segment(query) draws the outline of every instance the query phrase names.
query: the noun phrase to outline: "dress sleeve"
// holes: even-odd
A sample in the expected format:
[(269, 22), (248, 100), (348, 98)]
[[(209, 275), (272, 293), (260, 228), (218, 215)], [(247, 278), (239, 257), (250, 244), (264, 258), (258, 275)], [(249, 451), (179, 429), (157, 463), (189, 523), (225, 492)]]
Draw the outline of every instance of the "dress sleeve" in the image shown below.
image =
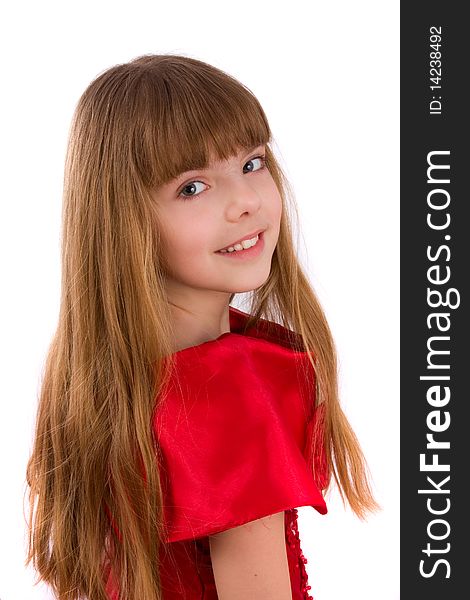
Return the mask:
[(160, 451), (161, 477), (164, 499), (164, 518), (168, 533), (167, 541), (172, 542), (208, 536), (290, 508), (310, 505), (323, 515), (328, 510), (304, 450), (309, 432), (304, 401), (292, 351), (261, 341), (253, 344), (241, 337), (210, 347), (217, 350), (217, 357), (198, 356), (197, 352), (179, 353), (178, 376), (171, 384), (160, 404), (154, 420), (154, 430)]

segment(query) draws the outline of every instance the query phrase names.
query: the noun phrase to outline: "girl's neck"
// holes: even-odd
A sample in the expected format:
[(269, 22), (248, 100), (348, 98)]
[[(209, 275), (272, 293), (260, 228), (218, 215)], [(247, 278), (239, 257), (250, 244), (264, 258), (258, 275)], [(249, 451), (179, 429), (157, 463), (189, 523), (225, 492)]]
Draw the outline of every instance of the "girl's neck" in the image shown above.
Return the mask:
[(186, 348), (198, 345), (215, 339), (224, 333), (230, 332), (229, 308), (228, 304), (221, 306), (217, 312), (213, 311), (188, 309), (170, 302), (170, 309), (172, 314), (174, 327), (174, 351), (177, 352)]

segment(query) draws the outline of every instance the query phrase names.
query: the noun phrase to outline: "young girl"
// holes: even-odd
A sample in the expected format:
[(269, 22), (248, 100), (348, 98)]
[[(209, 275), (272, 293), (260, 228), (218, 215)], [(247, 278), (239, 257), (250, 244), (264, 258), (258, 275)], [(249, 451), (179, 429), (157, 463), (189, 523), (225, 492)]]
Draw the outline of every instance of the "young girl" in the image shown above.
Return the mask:
[[(49, 351), (41, 391), (33, 451), (27, 469), (31, 509), (28, 559), (60, 600), (244, 599), (311, 599), (297, 528), (297, 507), (310, 505), (323, 515), (327, 510), (321, 490), (327, 490), (333, 476), (342, 496), (360, 518), (377, 508), (368, 483), (366, 462), (338, 401), (335, 349), (324, 314), (295, 254), (287, 204), (288, 184), (271, 149), (272, 135), (264, 112), (253, 93), (229, 75), (199, 60), (175, 55), (149, 55), (109, 69), (94, 80), (81, 97), (74, 116), (65, 168), (62, 253), (62, 293), (58, 327)], [(229, 306), (237, 293), (252, 292), (249, 312)]]

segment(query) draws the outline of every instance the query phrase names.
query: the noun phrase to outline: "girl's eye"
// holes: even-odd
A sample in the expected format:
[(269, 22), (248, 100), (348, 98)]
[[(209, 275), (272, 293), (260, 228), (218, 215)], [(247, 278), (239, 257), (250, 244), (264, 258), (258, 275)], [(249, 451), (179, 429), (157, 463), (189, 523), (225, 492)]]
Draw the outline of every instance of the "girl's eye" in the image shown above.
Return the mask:
[[(203, 182), (199, 181), (192, 181), (183, 186), (183, 187), (179, 193), (178, 196), (182, 198), (183, 200), (194, 196), (197, 195), (197, 184), (204, 186)], [(185, 193), (183, 192), (188, 192), (189, 190), (189, 194)], [(201, 191), (200, 189), (199, 192)]]
[[(183, 200), (186, 200), (196, 196), (204, 190), (197, 190), (198, 184), (205, 187), (205, 184), (201, 181), (196, 180), (186, 183), (181, 189), (177, 195)], [(243, 171), (245, 173), (249, 173), (259, 171), (265, 168), (266, 164), (266, 159), (264, 155), (262, 155), (249, 160), (245, 165)]]
[(259, 167), (257, 168), (253, 168), (253, 167), (248, 170), (248, 172), (252, 172), (254, 171), (263, 169), (266, 165), (266, 161), (265, 156), (258, 156), (254, 158), (249, 160), (245, 165), (245, 167), (248, 165), (252, 164), (256, 164), (256, 161), (258, 161)]

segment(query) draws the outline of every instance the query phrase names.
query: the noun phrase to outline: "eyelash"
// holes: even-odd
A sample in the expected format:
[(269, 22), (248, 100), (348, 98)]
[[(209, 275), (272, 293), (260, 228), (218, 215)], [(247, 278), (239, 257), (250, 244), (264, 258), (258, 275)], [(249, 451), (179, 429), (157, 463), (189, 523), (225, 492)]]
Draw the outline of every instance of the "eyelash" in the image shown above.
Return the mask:
[[(177, 197), (184, 201), (190, 200), (200, 195), (202, 192), (188, 196), (183, 196), (182, 192), (185, 188), (193, 183), (204, 183), (198, 180), (193, 180), (184, 184), (177, 193)], [(245, 165), (259, 158), (261, 162), (261, 167), (255, 171), (252, 171), (252, 173), (262, 172), (267, 166), (267, 160), (265, 155), (258, 155), (248, 160)]]

